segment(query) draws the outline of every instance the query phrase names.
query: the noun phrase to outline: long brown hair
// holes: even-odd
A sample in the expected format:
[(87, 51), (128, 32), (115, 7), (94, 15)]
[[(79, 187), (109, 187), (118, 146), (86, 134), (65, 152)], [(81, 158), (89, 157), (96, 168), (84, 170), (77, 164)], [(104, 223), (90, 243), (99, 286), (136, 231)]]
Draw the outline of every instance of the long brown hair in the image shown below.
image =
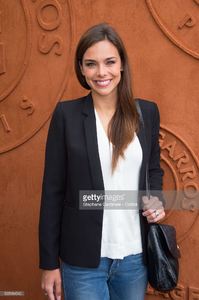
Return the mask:
[(108, 137), (113, 146), (112, 165), (112, 173), (115, 169), (120, 156), (124, 159), (124, 152), (128, 145), (134, 137), (135, 133), (138, 129), (139, 120), (134, 99), (133, 96), (131, 84), (131, 74), (126, 50), (122, 41), (115, 29), (106, 23), (102, 23), (94, 26), (90, 28), (84, 33), (79, 42), (77, 46), (75, 58), (75, 69), (77, 77), (81, 85), (86, 89), (91, 90), (85, 79), (81, 71), (81, 67), (84, 54), (89, 47), (100, 41), (107, 40), (111, 42), (117, 49), (121, 59), (122, 67), (121, 75), (121, 79), (118, 85), (118, 96), (116, 110), (109, 124), (108, 129)]

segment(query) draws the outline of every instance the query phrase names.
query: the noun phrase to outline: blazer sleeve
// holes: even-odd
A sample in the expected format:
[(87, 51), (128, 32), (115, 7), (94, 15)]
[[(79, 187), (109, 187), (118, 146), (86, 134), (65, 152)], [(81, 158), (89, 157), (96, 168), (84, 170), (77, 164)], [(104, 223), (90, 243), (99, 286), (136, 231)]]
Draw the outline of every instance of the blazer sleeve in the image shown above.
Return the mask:
[(53, 114), (49, 128), (46, 146), (45, 161), (41, 201), (39, 225), (39, 247), (40, 261), (39, 268), (44, 269), (51, 270), (59, 267), (59, 247), (60, 231), (62, 211), (65, 196), (66, 180), (66, 153), (64, 129), (64, 118), (61, 103), (58, 104)]
[(152, 194), (156, 194), (164, 202), (162, 195), (163, 174), (164, 174), (163, 171), (160, 166), (160, 153), (159, 138), (160, 120), (159, 111), (157, 105), (154, 103), (153, 109), (152, 122), (151, 148), (151, 150), (149, 162), (149, 175), (150, 189)]

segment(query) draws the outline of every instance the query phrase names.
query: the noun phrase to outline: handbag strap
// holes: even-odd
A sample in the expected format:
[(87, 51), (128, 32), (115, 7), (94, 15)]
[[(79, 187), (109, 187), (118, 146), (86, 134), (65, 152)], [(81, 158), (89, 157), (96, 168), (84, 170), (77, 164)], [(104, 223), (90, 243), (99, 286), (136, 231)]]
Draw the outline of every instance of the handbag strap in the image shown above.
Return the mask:
[[(146, 134), (144, 120), (140, 105), (139, 100), (140, 99), (136, 99), (136, 101), (135, 102), (138, 114), (139, 114), (140, 122), (142, 124), (144, 132), (144, 135), (145, 145), (147, 145)], [(146, 196), (147, 196), (149, 200), (150, 198), (150, 190), (149, 177), (148, 162), (146, 165), (146, 174), (145, 178), (146, 184)]]
[[(140, 122), (143, 128), (144, 132), (144, 137), (145, 145), (147, 146), (146, 129), (146, 127), (144, 123), (144, 120), (142, 112), (139, 101), (139, 99), (136, 99), (135, 103), (136, 105), (137, 111), (139, 115), (140, 119)], [(146, 195), (150, 200), (151, 192), (149, 176), (149, 167), (147, 162), (146, 165), (146, 173), (145, 177), (146, 187)], [(161, 192), (157, 193), (156, 191), (156, 194), (161, 201), (163, 202), (163, 206), (165, 206), (165, 201), (163, 196)]]

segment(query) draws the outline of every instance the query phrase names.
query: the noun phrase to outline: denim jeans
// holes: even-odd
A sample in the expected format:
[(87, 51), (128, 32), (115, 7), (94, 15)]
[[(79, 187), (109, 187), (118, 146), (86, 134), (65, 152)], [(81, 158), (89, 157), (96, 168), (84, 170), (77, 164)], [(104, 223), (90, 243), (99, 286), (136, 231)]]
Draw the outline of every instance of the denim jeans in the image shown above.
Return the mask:
[(61, 266), (62, 280), (65, 300), (143, 300), (145, 295), (147, 284), (147, 270), (143, 262), (142, 254), (138, 254), (134, 255), (130, 255), (122, 259), (110, 259), (105, 257), (101, 258), (99, 266), (96, 268), (84, 268), (70, 265), (63, 262)]

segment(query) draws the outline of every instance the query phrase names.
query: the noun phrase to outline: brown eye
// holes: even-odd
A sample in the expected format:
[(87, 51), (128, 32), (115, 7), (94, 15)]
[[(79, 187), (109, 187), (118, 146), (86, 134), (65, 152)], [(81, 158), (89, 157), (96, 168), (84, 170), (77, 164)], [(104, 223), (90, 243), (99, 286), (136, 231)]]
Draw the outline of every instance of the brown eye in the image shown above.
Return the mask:
[(91, 67), (95, 66), (95, 63), (93, 62), (89, 62), (85, 63), (85, 66), (87, 67)]
[(106, 63), (109, 65), (115, 64), (115, 61), (111, 60)]

